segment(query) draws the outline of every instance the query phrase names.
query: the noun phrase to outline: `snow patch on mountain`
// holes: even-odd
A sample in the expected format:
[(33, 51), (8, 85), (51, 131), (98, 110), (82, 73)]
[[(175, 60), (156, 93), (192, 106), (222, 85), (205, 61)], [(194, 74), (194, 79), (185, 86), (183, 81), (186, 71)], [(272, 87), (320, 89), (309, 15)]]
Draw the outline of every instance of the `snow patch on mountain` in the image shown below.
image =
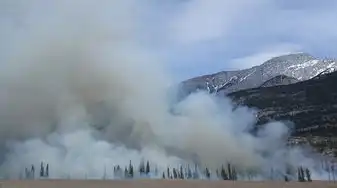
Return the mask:
[(315, 58), (309, 54), (305, 53), (293, 53), (272, 58), (258, 66), (252, 67), (252, 68), (234, 71), (224, 71), (210, 75), (206, 75), (190, 79), (182, 83), (184, 90), (189, 93), (193, 92), (198, 89), (206, 90), (211, 93), (225, 94), (251, 88), (259, 87), (269, 80), (281, 75), (303, 81), (313, 78), (323, 73), (329, 73), (337, 70), (337, 64), (335, 60), (327, 59), (322, 60)]
[(313, 66), (317, 64), (318, 62), (319, 64), (319, 60), (309, 60), (311, 61), (303, 62), (303, 63), (290, 66), (289, 65), (289, 69), (292, 69), (296, 70), (305, 68), (309, 66)]

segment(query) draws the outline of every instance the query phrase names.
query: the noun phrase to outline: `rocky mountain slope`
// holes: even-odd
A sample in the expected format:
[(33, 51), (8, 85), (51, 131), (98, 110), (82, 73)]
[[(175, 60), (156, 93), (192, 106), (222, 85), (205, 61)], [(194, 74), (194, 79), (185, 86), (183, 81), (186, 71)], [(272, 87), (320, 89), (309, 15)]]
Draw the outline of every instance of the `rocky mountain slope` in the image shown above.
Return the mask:
[(315, 145), (323, 145), (318, 148), (330, 147), (328, 148), (337, 148), (337, 72), (326, 74), (322, 74), (309, 80), (288, 85), (282, 85), (270, 87), (262, 87), (238, 91), (227, 95), (236, 103), (239, 105), (246, 105), (250, 107), (257, 108), (258, 125), (274, 120), (292, 122), (294, 126), (293, 136), (303, 139), (305, 139)]
[(187, 93), (190, 93), (198, 89), (207, 90), (212, 93), (216, 92), (220, 94), (224, 94), (246, 89), (260, 87), (260, 86), (265, 87), (269, 86), (290, 84), (310, 79), (323, 72), (331, 72), (337, 69), (337, 63), (333, 60), (323, 60), (315, 58), (308, 54), (304, 53), (297, 53), (295, 54), (290, 54), (277, 57), (271, 59), (258, 66), (247, 69), (235, 71), (224, 71), (210, 75), (201, 76), (187, 80), (182, 83), (183, 90)]

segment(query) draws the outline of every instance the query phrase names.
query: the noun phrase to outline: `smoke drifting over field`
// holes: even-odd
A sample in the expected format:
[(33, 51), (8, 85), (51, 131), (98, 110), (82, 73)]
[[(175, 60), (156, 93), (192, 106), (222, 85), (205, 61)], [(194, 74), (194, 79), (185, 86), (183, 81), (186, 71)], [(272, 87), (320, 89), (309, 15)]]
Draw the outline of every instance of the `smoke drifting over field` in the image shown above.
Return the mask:
[(202, 92), (191, 95), (179, 103), (172, 104), (168, 89), (171, 83), (170, 77), (165, 70), (165, 62), (141, 46), (142, 16), (136, 15), (147, 9), (136, 0), (94, 1), (84, 0), (68, 1), (64, 0), (54, 1), (33, 0), (29, 1), (1, 1), (1, 40), (0, 67), (0, 144), (3, 152), (1, 158), (2, 162), (0, 170), (2, 176), (17, 178), (20, 171), (31, 164), (39, 165), (41, 161), (50, 163), (50, 177), (64, 177), (68, 175), (82, 179), (85, 174), (89, 177), (98, 178), (102, 177), (104, 166), (111, 169), (113, 165), (127, 165), (131, 159), (135, 165), (143, 158), (157, 164), (159, 169), (184, 163), (192, 163), (197, 161), (212, 168), (216, 168), (227, 162), (246, 169), (263, 169), (267, 171), (272, 167), (284, 172), (284, 164), (315, 166), (311, 160), (304, 157), (300, 151), (286, 149), (285, 143), (288, 133), (287, 127), (280, 123), (269, 124), (261, 131), (258, 138), (247, 133), (256, 121), (253, 111), (244, 107), (233, 110), (231, 102), (226, 99), (220, 99)]

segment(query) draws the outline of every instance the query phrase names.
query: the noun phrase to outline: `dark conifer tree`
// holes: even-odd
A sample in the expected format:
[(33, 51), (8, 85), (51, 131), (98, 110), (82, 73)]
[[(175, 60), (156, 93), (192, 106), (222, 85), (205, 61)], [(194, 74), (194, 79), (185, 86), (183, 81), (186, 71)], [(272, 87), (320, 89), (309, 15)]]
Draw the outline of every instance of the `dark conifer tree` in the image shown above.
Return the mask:
[(304, 182), (305, 180), (304, 171), (302, 167), (299, 167), (298, 170), (298, 181), (300, 182)]
[(45, 177), (49, 177), (49, 164), (46, 165)]
[(167, 176), (169, 179), (170, 175), (170, 170), (168, 166), (167, 168)]
[(149, 161), (147, 161), (146, 168), (145, 174), (146, 172), (147, 176), (150, 172), (150, 166)]
[(129, 173), (127, 169), (127, 167), (125, 167), (124, 173), (124, 177), (127, 178), (129, 177)]
[(134, 177), (134, 173), (133, 168), (131, 161), (131, 159), (129, 163), (129, 168), (128, 173), (129, 171), (129, 177), (132, 178)]
[(115, 167), (115, 172), (114, 176), (121, 178), (122, 176), (122, 170), (120, 166), (118, 165), (116, 166)]
[(31, 178), (33, 178), (34, 180), (35, 176), (35, 168), (33, 164), (31, 167), (31, 171), (30, 175), (31, 173)]
[(180, 166), (180, 179), (184, 179), (184, 175), (183, 168), (184, 167)]
[(40, 177), (44, 177), (44, 167), (43, 162), (41, 162), (40, 169)]
[(309, 169), (307, 168), (306, 167), (305, 174), (306, 172), (307, 181), (309, 182), (313, 181), (311, 179), (311, 174)]
[[(334, 162), (331, 166), (332, 178), (334, 183), (336, 183), (336, 174), (335, 170), (335, 166)], [(337, 150), (336, 152), (336, 158), (337, 156)]]
[(165, 173), (163, 171), (162, 175), (162, 179), (165, 179)]
[(230, 163), (227, 164), (228, 172), (228, 178), (229, 180), (233, 180), (232, 174), (233, 176), (232, 172), (232, 168), (230, 164)]
[(221, 176), (223, 180), (228, 180), (229, 178), (223, 165), (221, 171)]
[(207, 179), (210, 179), (210, 172), (208, 168), (206, 167), (205, 171), (205, 175)]
[(303, 182), (305, 182), (305, 175), (303, 167), (301, 165), (300, 170), (302, 181)]
[(301, 182), (302, 180), (300, 169), (301, 168), (298, 168), (297, 173), (298, 181)]
[(177, 179), (178, 178), (178, 174), (175, 168), (173, 168), (173, 175), (174, 179)]
[(144, 160), (141, 160), (141, 162), (139, 166), (139, 171), (140, 175), (143, 175), (145, 172), (145, 167)]
[(286, 172), (287, 180), (290, 181), (289, 175), (290, 177), (294, 175), (293, 171), (293, 167), (292, 167), (289, 165), (287, 165), (286, 168)]

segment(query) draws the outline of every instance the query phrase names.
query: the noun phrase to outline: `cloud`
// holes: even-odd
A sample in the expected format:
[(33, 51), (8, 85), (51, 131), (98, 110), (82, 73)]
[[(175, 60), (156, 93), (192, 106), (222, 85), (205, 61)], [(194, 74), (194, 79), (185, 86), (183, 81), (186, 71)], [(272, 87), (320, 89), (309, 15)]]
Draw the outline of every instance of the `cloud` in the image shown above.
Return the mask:
[[(329, 0), (323, 2), (312, 0), (284, 1), (274, 0), (259, 0), (255, 1), (241, 0), (188, 0), (186, 1), (172, 1), (169, 9), (162, 8), (163, 14), (160, 32), (161, 39), (158, 43), (162, 44), (161, 49), (171, 59), (170, 66), (173, 67), (173, 72), (179, 72), (179, 76), (187, 77), (198, 76), (198, 74), (215, 72), (232, 68), (242, 68), (239, 63), (237, 67), (232, 64), (234, 59), (243, 58), (256, 54), (272, 54), (268, 48), (271, 46), (279, 46), (285, 44), (291, 44), (295, 46), (300, 46), (303, 51), (319, 57), (334, 57), (337, 53), (337, 49), (334, 44), (337, 42), (337, 27), (335, 23), (337, 16), (337, 1)], [(182, 72), (182, 69), (187, 71)]]
[[(257, 0), (253, 1), (245, 0), (177, 0), (167, 1), (147, 0), (137, 4), (138, 8), (132, 8), (127, 11), (140, 13), (137, 22), (138, 26), (131, 29), (126, 29), (131, 25), (125, 25), (124, 30), (133, 31), (143, 46), (150, 47), (166, 60), (167, 65), (176, 80), (181, 80), (195, 76), (230, 69), (243, 68), (243, 64), (234, 63), (237, 59), (249, 57), (255, 54), (275, 54), (269, 48), (286, 44), (300, 46), (302, 51), (307, 52), (319, 57), (334, 57), (337, 52), (335, 45), (337, 41), (337, 28), (335, 21), (337, 14), (337, 2), (333, 0), (327, 0), (323, 2), (312, 0), (287, 1), (283, 0)], [(8, 45), (2, 47), (3, 57), (7, 56), (16, 41), (9, 35), (20, 35), (20, 32), (27, 32), (35, 23), (27, 21), (27, 16), (31, 20), (40, 14), (28, 14), (26, 10), (30, 7), (37, 10), (36, 12), (48, 12), (57, 4), (52, 1), (43, 2), (44, 7), (41, 11), (38, 7), (31, 7), (31, 3), (20, 1), (1, 1), (0, 21), (2, 25), (1, 40)], [(65, 8), (60, 15), (70, 10)], [(111, 16), (119, 14), (110, 11)], [(82, 11), (93, 12), (89, 8)], [(101, 21), (106, 18), (101, 14)], [(55, 16), (48, 19), (58, 19)], [(110, 22), (117, 20), (111, 18)], [(47, 22), (44, 27), (49, 27)], [(67, 5), (71, 7), (72, 2)], [(12, 28), (16, 28), (14, 33)]]
[(301, 52), (301, 47), (297, 45), (289, 44), (281, 44), (283, 45), (272, 46), (266, 49), (262, 49), (261, 51), (248, 56), (237, 58), (230, 61), (228, 66), (232, 67), (232, 69), (243, 69), (248, 68), (259, 65), (263, 62), (264, 62), (274, 57), (276, 57), (282, 55)]
[(221, 38), (225, 35), (230, 31), (233, 24), (235, 24), (235, 21), (239, 19), (242, 11), (253, 9), (252, 5), (257, 5), (240, 0), (236, 1), (211, 0), (213, 1), (197, 0), (192, 0), (181, 3), (179, 11), (173, 16), (169, 23), (169, 31), (171, 35), (172, 39), (179, 43), (185, 44), (188, 43), (194, 43), (217, 39), (217, 38)]

